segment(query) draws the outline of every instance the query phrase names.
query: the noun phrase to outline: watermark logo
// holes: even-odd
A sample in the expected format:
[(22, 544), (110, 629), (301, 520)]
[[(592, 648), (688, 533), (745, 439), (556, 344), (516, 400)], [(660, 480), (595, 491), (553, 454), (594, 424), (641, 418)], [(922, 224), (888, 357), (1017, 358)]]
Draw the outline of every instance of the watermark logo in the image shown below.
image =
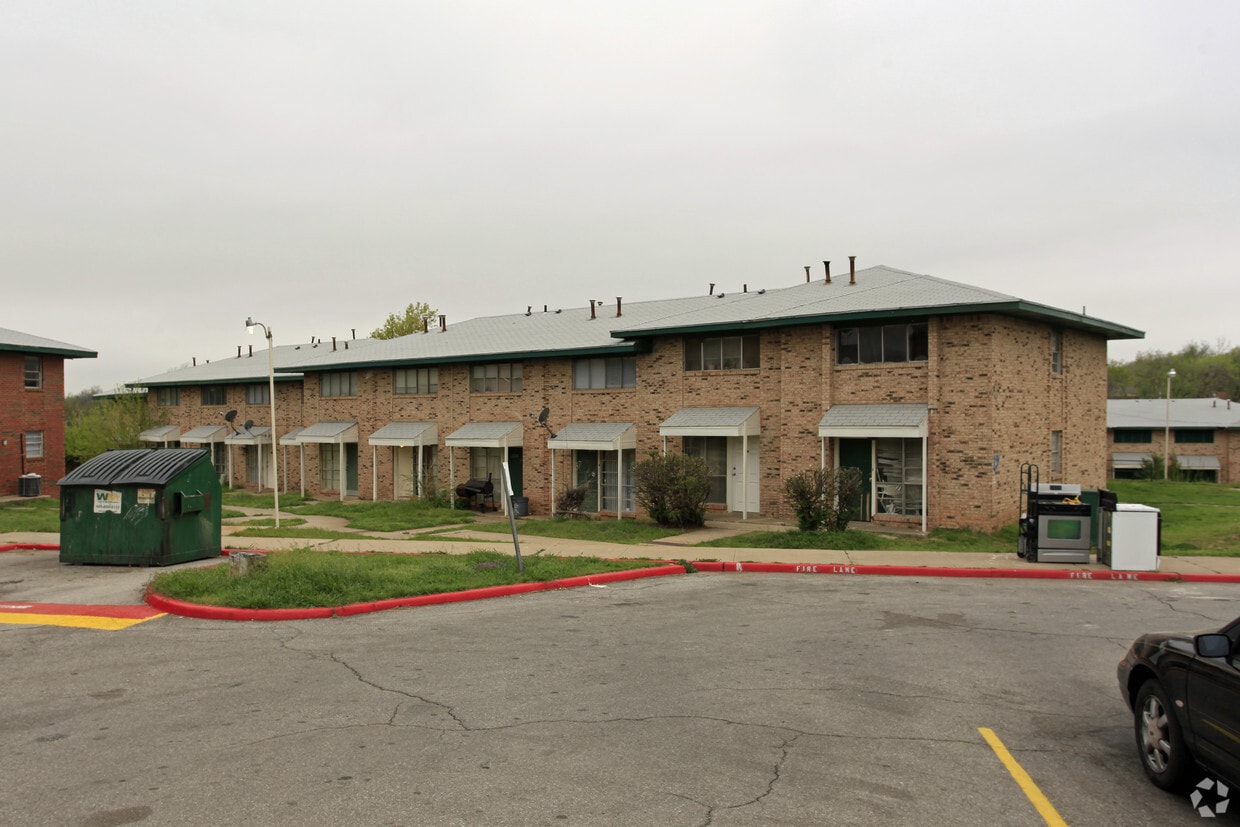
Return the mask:
[(1212, 818), (1223, 815), (1227, 812), (1229, 804), (1229, 788), (1221, 782), (1207, 777), (1197, 784), (1189, 798), (1190, 802), (1199, 815), (1204, 818)]

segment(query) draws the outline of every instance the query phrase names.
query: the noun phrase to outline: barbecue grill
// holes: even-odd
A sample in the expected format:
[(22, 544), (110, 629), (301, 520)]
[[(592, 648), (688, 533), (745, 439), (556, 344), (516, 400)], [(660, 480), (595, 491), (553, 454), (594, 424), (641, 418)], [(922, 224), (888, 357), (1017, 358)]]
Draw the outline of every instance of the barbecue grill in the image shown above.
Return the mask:
[(486, 480), (472, 478), (457, 486), (456, 495), (460, 498), (473, 501), (474, 505), (480, 512), (485, 511), (489, 501), (491, 509), (495, 511), (494, 486), (489, 473)]

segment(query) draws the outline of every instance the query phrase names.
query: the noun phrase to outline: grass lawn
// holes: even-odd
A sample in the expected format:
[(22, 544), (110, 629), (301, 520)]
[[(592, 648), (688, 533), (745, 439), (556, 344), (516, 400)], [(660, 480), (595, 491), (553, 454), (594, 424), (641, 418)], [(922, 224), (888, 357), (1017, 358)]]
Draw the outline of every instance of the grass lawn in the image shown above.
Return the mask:
[(332, 607), (366, 602), (529, 582), (542, 582), (577, 576), (650, 567), (659, 563), (647, 560), (607, 560), (586, 557), (560, 558), (524, 555), (524, 573), (518, 573), (514, 555), (493, 551), (473, 551), (463, 555), (350, 554), (303, 549), (268, 554), (268, 571), (243, 577), (229, 577), (227, 564), (159, 573), (151, 581), (151, 589), (168, 597), (206, 605), (254, 609)]
[(1016, 527), (1011, 526), (993, 534), (957, 529), (937, 529), (927, 536), (882, 534), (877, 532), (854, 530), (839, 532), (804, 532), (798, 531), (752, 532), (698, 544), (697, 547), (764, 548), (801, 549), (943, 551), (989, 553), (1016, 552)]
[(0, 533), (21, 532), (60, 533), (59, 499), (53, 497), (43, 496), (0, 504)]
[(1120, 502), (1139, 503), (1160, 509), (1162, 521), (1162, 554), (1174, 556), (1240, 556), (1240, 486), (1165, 481), (1111, 480), (1108, 487), (1116, 493)]
[[(518, 522), (518, 536), (537, 536), (623, 544), (641, 544), (684, 533), (680, 530), (661, 527), (651, 521), (630, 519), (616, 520), (520, 518)], [(511, 535), (511, 527), (507, 522), (497, 523), (484, 523), (471, 526), (471, 530)]]
[(348, 520), (347, 527), (366, 531), (384, 533), (472, 523), (474, 518), (469, 511), (435, 506), (414, 500), (395, 501), (367, 501), (359, 502), (319, 501), (300, 504), (288, 510), (298, 514), (342, 517)]

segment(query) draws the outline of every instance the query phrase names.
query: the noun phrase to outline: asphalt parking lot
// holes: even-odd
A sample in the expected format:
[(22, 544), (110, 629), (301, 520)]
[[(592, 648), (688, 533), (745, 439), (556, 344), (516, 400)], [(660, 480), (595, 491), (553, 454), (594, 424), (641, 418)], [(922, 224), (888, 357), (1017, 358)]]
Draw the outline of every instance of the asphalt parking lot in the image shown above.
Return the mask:
[(697, 574), (335, 619), (281, 623), (237, 623), (163, 616), (117, 632), (44, 626), (0, 626), (0, 667), (5, 674), (0, 824), (215, 824), (931, 824), (1026, 825), (1047, 823), (978, 730), (991, 729), (1067, 825), (1197, 824), (1200, 818), (1187, 802), (1148, 785), (1133, 754), (1130, 720), (1115, 685), (1114, 668), (1131, 639), (1145, 630), (1216, 626), (1240, 613), (1236, 586), (1221, 584), (1100, 583), (751, 574)]

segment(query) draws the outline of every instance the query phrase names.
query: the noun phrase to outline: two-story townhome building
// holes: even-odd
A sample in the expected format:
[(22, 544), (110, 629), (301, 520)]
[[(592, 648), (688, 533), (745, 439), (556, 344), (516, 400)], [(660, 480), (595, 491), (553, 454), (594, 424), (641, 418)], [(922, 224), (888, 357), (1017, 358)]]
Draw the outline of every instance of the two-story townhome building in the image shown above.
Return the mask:
[(1240, 405), (1234, 406), (1229, 398), (1221, 396), (1210, 398), (1132, 399), (1109, 399), (1107, 407), (1107, 434), (1110, 475), (1117, 478), (1133, 478), (1142, 476), (1154, 457), (1164, 458), (1170, 456), (1179, 467), (1180, 475), (1189, 479), (1223, 483), (1240, 482)]
[(64, 364), (67, 359), (94, 358), (98, 353), (74, 345), (12, 330), (0, 328), (0, 496), (20, 493), (19, 477), (39, 474), (39, 492), (46, 494), (56, 494), (55, 484), (65, 473)]
[[(524, 313), (454, 322), (443, 317), (430, 331), (366, 345), (283, 355), (277, 369), (290, 391), (278, 400), (281, 431), (302, 428), (294, 437), (301, 486), (312, 495), (392, 499), (450, 490), (468, 478), (499, 480), (501, 463), (508, 463), (516, 493), (528, 497), (532, 513), (549, 513), (565, 486), (588, 486), (587, 508), (613, 518), (634, 515), (631, 464), (651, 451), (678, 451), (704, 457), (711, 473), (710, 508), (740, 515), (791, 516), (781, 489), (788, 478), (810, 468), (857, 467), (866, 480), (856, 517), (928, 530), (941, 526), (992, 530), (1017, 519), (1020, 465), (1035, 462), (1044, 480), (1098, 487), (1106, 482), (1106, 342), (1142, 336), (1140, 330), (944, 279), (878, 266), (830, 278), (826, 270), (790, 287), (741, 285), (738, 290), (647, 302), (591, 301), (588, 305), (528, 307)], [(194, 413), (214, 425), (232, 397)], [(265, 409), (251, 404), (242, 415), (264, 424)], [(157, 405), (159, 381), (147, 380)]]

